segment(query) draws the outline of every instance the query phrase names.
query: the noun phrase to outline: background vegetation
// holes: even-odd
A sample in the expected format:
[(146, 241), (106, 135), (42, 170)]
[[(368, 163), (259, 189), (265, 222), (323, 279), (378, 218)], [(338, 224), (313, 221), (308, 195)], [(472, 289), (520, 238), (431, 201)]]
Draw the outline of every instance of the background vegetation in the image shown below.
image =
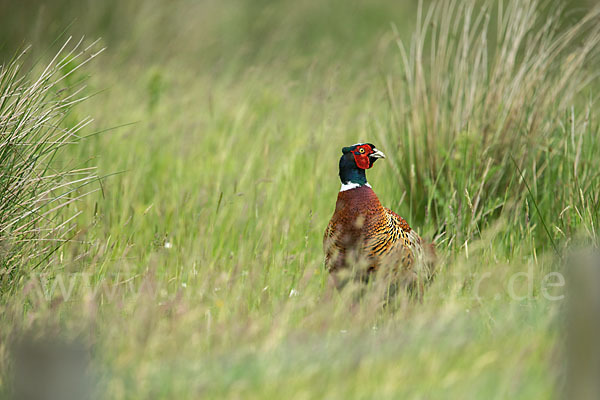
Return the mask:
[[(81, 398), (78, 391), (99, 398), (550, 398), (563, 394), (567, 374), (564, 346), (563, 302), (549, 298), (565, 294), (564, 286), (545, 290), (546, 274), (562, 270), (562, 260), (572, 243), (597, 245), (600, 204), (600, 136), (596, 96), (600, 32), (600, 9), (585, 1), (563, 3), (530, 1), (474, 2), (302, 1), (82, 1), (58, 0), (50, 3), (0, 1), (2, 69), (1, 138), (2, 248), (0, 382), (4, 395), (20, 390), (71, 391), (58, 398)], [(382, 309), (373, 295), (356, 306), (329, 288), (322, 264), (321, 236), (333, 210), (339, 185), (337, 165), (342, 145), (369, 140), (389, 156), (367, 176), (383, 203), (405, 217), (425, 237), (435, 239), (440, 257), (439, 273), (420, 305), (399, 297), (394, 307)], [(9, 122), (28, 114), (32, 133), (67, 132), (64, 141), (36, 139), (52, 155), (11, 170), (22, 153), (8, 138), (30, 131)], [(25, 240), (3, 224), (21, 216), (23, 208), (48, 211), (49, 222), (35, 221), (27, 247), (15, 246)], [(50, 62), (46, 96), (19, 111), (10, 107), (29, 88), (34, 88)], [(69, 42), (56, 63), (50, 63), (69, 35), (86, 35), (79, 48)], [(28, 189), (17, 206), (7, 206), (15, 182)], [(48, 248), (43, 239), (63, 244), (58, 228), (68, 230), (69, 243)], [(57, 117), (38, 125), (45, 106)], [(73, 171), (84, 173), (86, 185), (73, 184)], [(34, 43), (30, 52), (11, 63), (26, 43)], [(85, 66), (77, 67), (106, 46), (107, 51)], [(45, 204), (66, 193), (58, 209)], [(77, 59), (67, 54), (72, 48), (87, 49)], [(47, 192), (35, 186), (36, 179), (48, 182)], [(5, 74), (18, 64), (21, 69), (16, 75)], [(65, 99), (79, 99), (62, 108)]]

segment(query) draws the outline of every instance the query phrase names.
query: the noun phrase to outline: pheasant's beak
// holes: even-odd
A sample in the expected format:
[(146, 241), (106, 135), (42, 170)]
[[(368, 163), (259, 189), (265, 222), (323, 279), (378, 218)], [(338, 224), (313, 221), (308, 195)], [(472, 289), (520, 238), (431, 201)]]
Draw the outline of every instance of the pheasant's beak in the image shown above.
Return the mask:
[(384, 158), (386, 158), (385, 157), (384, 153), (374, 148), (374, 152), (368, 156), (375, 159)]

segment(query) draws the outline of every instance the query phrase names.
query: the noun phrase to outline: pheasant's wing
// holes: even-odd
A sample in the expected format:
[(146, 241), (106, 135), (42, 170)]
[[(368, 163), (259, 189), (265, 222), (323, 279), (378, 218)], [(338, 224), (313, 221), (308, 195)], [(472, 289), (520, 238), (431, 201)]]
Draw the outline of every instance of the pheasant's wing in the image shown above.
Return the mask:
[(384, 218), (378, 219), (376, 223), (368, 227), (368, 231), (366, 233), (368, 240), (365, 241), (365, 249), (368, 256), (374, 259), (379, 259), (387, 256), (392, 252), (393, 252), (400, 240), (402, 232), (396, 219), (392, 212), (384, 207), (383, 209)]
[[(406, 268), (412, 268), (417, 275), (426, 281), (430, 280), (434, 273), (436, 257), (434, 246), (430, 243), (426, 243), (417, 233), (415, 230), (411, 229), (407, 222), (400, 216), (389, 209), (385, 209), (388, 214), (399, 231), (402, 239), (402, 245), (406, 248), (410, 249), (410, 255), (402, 256), (406, 259), (402, 261), (402, 265)], [(403, 255), (405, 252), (401, 252)]]
[(412, 270), (422, 257), (422, 250), (421, 239), (417, 233), (411, 229), (407, 222), (397, 214), (389, 209), (383, 208), (385, 216), (374, 230), (368, 249), (369, 254), (373, 257), (392, 257), (395, 264), (399, 260), (399, 266), (406, 270)]

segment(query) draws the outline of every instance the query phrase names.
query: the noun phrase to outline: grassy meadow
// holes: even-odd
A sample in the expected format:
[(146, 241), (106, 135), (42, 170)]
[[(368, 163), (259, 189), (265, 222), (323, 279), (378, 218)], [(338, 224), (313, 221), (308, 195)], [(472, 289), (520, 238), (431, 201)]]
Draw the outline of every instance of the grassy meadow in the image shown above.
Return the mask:
[[(585, 383), (569, 378), (567, 286), (561, 281), (572, 247), (597, 247), (600, 216), (600, 134), (597, 101), (600, 52), (600, 9), (591, 2), (486, 1), (329, 1), (276, 2), (262, 1), (57, 0), (51, 5), (0, 1), (1, 63), (0, 96), (0, 257), (0, 392), (6, 399), (21, 391), (60, 393), (53, 398), (162, 399), (228, 398), (237, 399), (431, 399), (468, 398), (479, 399), (586, 398)], [(339, 190), (338, 162), (343, 146), (362, 141), (372, 142), (388, 156), (366, 174), (382, 203), (404, 217), (423, 237), (435, 242), (439, 258), (438, 270), (421, 303), (402, 295), (383, 308), (374, 294), (355, 304), (348, 293), (332, 290), (323, 266), (322, 238)]]

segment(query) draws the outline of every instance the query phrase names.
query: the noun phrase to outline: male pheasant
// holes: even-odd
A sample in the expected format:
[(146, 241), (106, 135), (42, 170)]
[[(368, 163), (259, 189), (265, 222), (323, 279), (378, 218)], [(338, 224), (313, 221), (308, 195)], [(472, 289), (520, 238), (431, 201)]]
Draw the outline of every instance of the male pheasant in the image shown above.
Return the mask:
[(325, 231), (323, 243), (326, 267), (332, 275), (335, 285), (339, 288), (347, 281), (340, 278), (341, 272), (354, 268), (358, 278), (365, 280), (379, 269), (392, 279), (392, 284), (400, 283), (412, 290), (417, 289), (419, 296), (423, 293), (424, 283), (431, 278), (433, 271), (434, 250), (432, 244), (425, 244), (421, 237), (413, 230), (403, 218), (387, 208), (383, 207), (371, 187), (367, 182), (365, 171), (373, 166), (374, 162), (386, 156), (371, 143), (361, 143), (341, 149), (343, 154), (339, 163), (339, 174), (342, 186), (337, 198), (335, 211)]

